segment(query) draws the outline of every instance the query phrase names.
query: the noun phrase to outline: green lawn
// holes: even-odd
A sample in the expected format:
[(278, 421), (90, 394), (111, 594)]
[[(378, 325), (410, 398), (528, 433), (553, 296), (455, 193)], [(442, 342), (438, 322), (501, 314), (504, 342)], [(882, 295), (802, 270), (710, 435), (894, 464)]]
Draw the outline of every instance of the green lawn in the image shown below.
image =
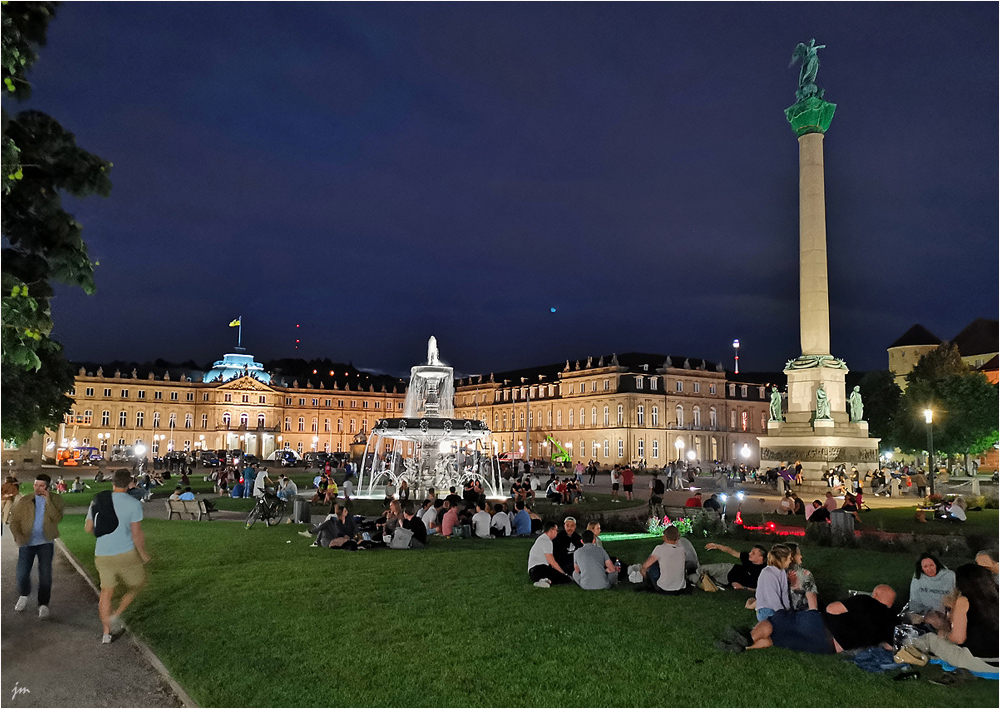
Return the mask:
[[(996, 537), (1000, 520), (1000, 511), (993, 509), (968, 512), (968, 521), (963, 524), (948, 523), (936, 520), (928, 513), (926, 522), (922, 524), (915, 521), (915, 506), (904, 508), (878, 508), (860, 512), (861, 525), (855, 528), (862, 530), (877, 530), (899, 533), (956, 535), (972, 536), (977, 535)], [(805, 527), (805, 518), (800, 516), (771, 514), (767, 515), (747, 515), (747, 523), (759, 525), (761, 518), (785, 525)]]
[[(716, 652), (712, 643), (725, 625), (752, 623), (752, 614), (742, 608), (747, 593), (736, 591), (673, 598), (634, 592), (630, 585), (608, 592), (585, 592), (575, 587), (540, 589), (531, 586), (524, 569), (531, 540), (434, 540), (426, 550), (341, 552), (309, 548), (295, 526), (245, 529), (233, 522), (144, 521), (151, 562), (151, 583), (126, 618), (199, 705), (210, 706), (801, 706), (820, 696), (822, 705), (879, 706), (996, 706), (997, 683), (983, 680), (955, 690), (872, 675), (836, 658), (805, 655), (777, 649), (734, 656)], [(806, 563), (815, 572), (825, 602), (850, 589), (868, 589), (881, 580), (906, 589), (914, 566), (911, 556), (868, 551), (807, 548)], [(93, 538), (83, 533), (82, 516), (68, 516), (62, 524), (63, 540), (93, 574)], [(608, 542), (607, 549), (627, 563), (641, 561), (655, 544), (651, 540)], [(719, 552), (702, 552), (703, 562), (727, 560)]]

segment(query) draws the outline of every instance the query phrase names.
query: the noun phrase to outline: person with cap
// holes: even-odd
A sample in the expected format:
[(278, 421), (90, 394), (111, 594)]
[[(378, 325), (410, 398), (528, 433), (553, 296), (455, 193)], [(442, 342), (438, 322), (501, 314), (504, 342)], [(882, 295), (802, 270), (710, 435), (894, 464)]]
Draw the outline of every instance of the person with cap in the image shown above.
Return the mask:
[(584, 545), (581, 535), (576, 532), (577, 522), (574, 517), (570, 516), (564, 519), (563, 530), (558, 533), (553, 541), (553, 554), (560, 567), (566, 575), (571, 576), (574, 570), (574, 553)]
[(19, 498), (14, 502), (10, 515), (10, 530), (19, 548), (16, 575), (19, 597), (15, 605), (15, 611), (20, 612), (26, 608), (31, 590), (30, 574), (36, 558), (38, 562), (38, 616), (43, 619), (49, 617), (49, 605), (52, 582), (52, 564), (54, 553), (54, 540), (59, 537), (58, 526), (63, 516), (64, 503), (60, 495), (51, 491), (51, 476), (40, 472), (33, 483), (33, 493)]

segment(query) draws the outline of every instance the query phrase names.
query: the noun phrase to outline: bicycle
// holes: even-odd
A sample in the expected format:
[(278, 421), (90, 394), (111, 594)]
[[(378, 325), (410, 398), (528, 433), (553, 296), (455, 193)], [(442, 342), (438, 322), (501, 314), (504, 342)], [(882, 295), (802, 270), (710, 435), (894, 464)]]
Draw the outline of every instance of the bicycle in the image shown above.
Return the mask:
[(279, 524), (285, 516), (287, 506), (286, 501), (276, 496), (269, 492), (265, 492), (263, 496), (259, 497), (255, 505), (249, 514), (244, 527), (249, 530), (258, 520), (263, 520), (268, 527)]

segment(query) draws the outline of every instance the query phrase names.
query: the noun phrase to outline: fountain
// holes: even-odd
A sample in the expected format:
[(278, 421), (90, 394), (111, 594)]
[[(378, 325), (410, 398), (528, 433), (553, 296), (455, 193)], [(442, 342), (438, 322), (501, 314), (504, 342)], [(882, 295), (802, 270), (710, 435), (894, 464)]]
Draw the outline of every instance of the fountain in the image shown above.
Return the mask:
[(359, 474), (357, 488), (364, 496), (375, 497), (375, 489), (391, 481), (398, 488), (401, 481), (406, 480), (413, 495), (419, 497), (429, 487), (445, 491), (452, 486), (460, 489), (467, 480), (479, 480), (488, 496), (496, 498), (504, 496), (498, 465), (492, 447), (491, 431), (483, 421), (454, 418), (454, 383), (453, 368), (441, 363), (436, 338), (430, 336), (426, 364), (412, 367), (402, 418), (388, 418), (377, 421), (369, 436)]

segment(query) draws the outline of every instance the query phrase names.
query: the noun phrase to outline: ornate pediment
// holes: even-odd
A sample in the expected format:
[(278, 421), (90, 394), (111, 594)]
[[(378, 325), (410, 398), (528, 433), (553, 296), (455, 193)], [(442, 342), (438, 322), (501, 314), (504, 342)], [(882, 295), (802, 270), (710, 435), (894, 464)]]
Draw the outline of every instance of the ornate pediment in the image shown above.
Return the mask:
[(250, 391), (269, 392), (275, 392), (273, 388), (261, 382), (249, 375), (244, 375), (221, 384), (218, 388), (224, 390)]

